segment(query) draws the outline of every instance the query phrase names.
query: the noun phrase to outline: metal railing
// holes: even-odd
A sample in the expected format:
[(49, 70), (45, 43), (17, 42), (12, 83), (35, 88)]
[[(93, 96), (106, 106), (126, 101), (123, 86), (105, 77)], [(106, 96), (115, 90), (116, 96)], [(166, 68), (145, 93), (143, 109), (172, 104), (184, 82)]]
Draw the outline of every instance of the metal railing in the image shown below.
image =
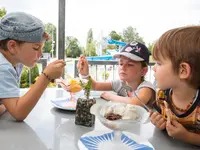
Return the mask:
[[(88, 61), (90, 68), (93, 67), (95, 68), (95, 72), (92, 73), (91, 72), (91, 69), (90, 72), (91, 73), (97, 82), (99, 79), (98, 80), (98, 76), (100, 76), (100, 75), (98, 70), (100, 65), (102, 71), (102, 66), (104, 69), (104, 81), (106, 81), (106, 74), (108, 70), (108, 66), (113, 66), (111, 67), (112, 69), (112, 76), (111, 80), (116, 79), (116, 77), (118, 74), (116, 71), (118, 67), (118, 61), (116, 60), (111, 60), (109, 61)], [(154, 80), (152, 68), (155, 63), (151, 62), (150, 64), (149, 62), (148, 68), (148, 72), (146, 76), (147, 80), (152, 81), (150, 82), (154, 82)], [(78, 60), (75, 60), (74, 71), (74, 77), (78, 77), (78, 71), (76, 66), (78, 62)]]
[[(108, 73), (113, 75), (111, 77), (110, 75), (110, 80), (112, 80), (117, 79), (118, 73), (117, 71), (118, 67), (118, 61), (116, 60), (109, 60), (105, 61), (88, 61), (90, 69), (90, 73), (96, 81), (100, 81), (100, 78), (104, 81), (106, 81), (107, 77), (106, 78), (107, 72), (110, 72)], [(148, 72), (146, 76), (146, 80), (151, 81), (153, 84), (154, 82), (154, 80), (152, 68), (155, 63), (151, 62), (148, 67)], [(76, 60), (74, 61), (73, 76), (74, 78), (78, 77), (78, 71), (76, 65), (77, 67), (78, 60)], [(47, 61), (49, 61), (45, 58), (41, 58), (38, 62), (40, 64), (42, 64), (42, 68), (41, 70), (43, 71), (47, 65)], [(29, 85), (31, 85), (31, 74), (29, 74)], [(100, 77), (104, 76), (103, 78)]]

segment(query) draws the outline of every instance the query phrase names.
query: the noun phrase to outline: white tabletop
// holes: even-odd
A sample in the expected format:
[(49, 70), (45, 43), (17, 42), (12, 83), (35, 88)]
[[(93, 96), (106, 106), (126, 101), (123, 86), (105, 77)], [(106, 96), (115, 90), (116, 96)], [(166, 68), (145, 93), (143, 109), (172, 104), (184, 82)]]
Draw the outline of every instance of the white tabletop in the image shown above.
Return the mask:
[[(96, 119), (94, 127), (87, 127), (75, 125), (75, 112), (69, 111), (60, 110), (53, 107), (51, 100), (61, 97), (67, 96), (69, 94), (61, 89), (55, 88), (46, 90), (34, 109), (25, 120), (24, 122), (15, 122), (13, 118), (7, 113), (0, 117), (0, 149), (3, 150), (66, 150), (77, 150), (78, 148), (77, 143), (81, 136), (86, 133), (94, 130), (103, 131), (109, 130), (102, 125), (98, 119)], [(154, 146), (155, 150), (185, 150), (200, 149), (200, 147), (190, 145), (174, 139), (170, 137), (163, 131), (156, 129), (150, 122), (143, 125), (133, 125), (132, 129), (127, 131), (136, 134), (147, 139)], [(104, 103), (104, 101), (100, 99), (97, 99), (97, 103)], [(21, 90), (22, 96), (27, 90)]]

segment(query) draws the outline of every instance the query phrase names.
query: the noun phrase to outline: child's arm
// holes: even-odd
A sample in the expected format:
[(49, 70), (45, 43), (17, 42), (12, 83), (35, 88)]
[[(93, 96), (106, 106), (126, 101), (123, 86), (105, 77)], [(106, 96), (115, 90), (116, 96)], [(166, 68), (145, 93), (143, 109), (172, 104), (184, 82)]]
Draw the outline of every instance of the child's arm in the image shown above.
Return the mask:
[(176, 120), (167, 120), (166, 130), (167, 130), (169, 136), (173, 137), (180, 140), (184, 141), (191, 144), (198, 145), (200, 146), (200, 134), (195, 133), (191, 132), (184, 128), (185, 127)]
[(184, 136), (184, 141), (189, 143), (192, 144), (200, 146), (200, 134), (189, 132), (188, 133), (188, 134)]
[[(37, 80), (36, 82), (25, 95), (19, 98), (6, 98), (2, 99), (3, 104), (4, 104), (8, 111), (15, 119), (19, 121), (24, 120), (36, 104), (49, 83), (50, 82), (48, 78), (43, 74), (41, 74)], [(57, 60), (57, 61), (50, 63), (44, 71), (47, 75), (53, 79), (59, 78), (62, 74), (65, 66), (64, 61), (60, 60)]]
[[(80, 55), (79, 60), (77, 64), (77, 68), (79, 72), (80, 76), (82, 76), (84, 78), (88, 78), (89, 76), (89, 65), (87, 59), (86, 60), (85, 56), (81, 56)], [(111, 82), (98, 82), (93, 79), (92, 80), (92, 89), (94, 90), (103, 91), (107, 91), (112, 90)]]
[(2, 115), (6, 110), (5, 106), (2, 104), (0, 106), (0, 115)]
[(132, 98), (128, 97), (119, 96), (110, 92), (104, 92), (101, 94), (101, 98), (102, 98), (109, 101), (121, 102), (129, 104), (129, 102), (131, 99)]
[[(143, 106), (143, 104), (139, 101), (142, 100), (146, 105), (153, 97), (154, 99), (155, 93), (156, 92), (152, 89), (147, 87), (144, 87), (140, 89), (139, 90), (137, 94), (137, 98), (136, 96), (132, 97), (132, 99), (128, 102), (131, 104), (133, 104)], [(140, 100), (137, 99), (139, 98)]]
[[(126, 97), (120, 96), (113, 94), (110, 92), (106, 92), (102, 93), (101, 97), (107, 100), (118, 102), (123, 102), (129, 104), (133, 104), (143, 106), (141, 102), (138, 100), (136, 96), (132, 98), (130, 97)], [(154, 91), (152, 89), (144, 87), (145, 88), (141, 88), (138, 93), (137, 95), (146, 105), (152, 97), (154, 93)]]

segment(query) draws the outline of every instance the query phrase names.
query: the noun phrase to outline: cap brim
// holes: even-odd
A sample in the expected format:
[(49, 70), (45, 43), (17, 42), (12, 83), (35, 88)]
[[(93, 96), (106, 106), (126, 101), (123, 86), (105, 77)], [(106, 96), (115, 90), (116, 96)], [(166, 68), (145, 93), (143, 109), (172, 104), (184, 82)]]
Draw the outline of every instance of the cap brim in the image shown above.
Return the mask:
[(0, 36), (0, 41), (7, 39), (7, 38), (2, 36), (1, 34)]
[(131, 59), (135, 61), (144, 61), (144, 59), (136, 55), (129, 53), (125, 52), (121, 52), (121, 53), (114, 54), (113, 57), (116, 58), (120, 58), (120, 56), (124, 56)]

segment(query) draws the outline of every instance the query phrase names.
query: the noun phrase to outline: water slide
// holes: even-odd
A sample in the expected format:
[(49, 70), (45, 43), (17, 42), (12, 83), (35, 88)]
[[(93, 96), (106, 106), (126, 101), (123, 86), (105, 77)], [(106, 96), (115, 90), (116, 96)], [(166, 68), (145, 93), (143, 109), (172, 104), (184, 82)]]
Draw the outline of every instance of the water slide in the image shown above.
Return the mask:
[[(86, 56), (87, 60), (91, 61), (95, 61), (96, 59), (96, 61), (101, 60), (116, 60), (112, 57), (113, 55), (113, 54), (118, 52), (120, 50), (107, 50), (107, 53), (110, 55), (95, 56), (87, 57)], [(111, 39), (107, 39), (104, 41), (108, 44), (118, 45), (118, 46), (122, 47), (126, 45), (126, 43), (124, 42), (119, 41)]]

